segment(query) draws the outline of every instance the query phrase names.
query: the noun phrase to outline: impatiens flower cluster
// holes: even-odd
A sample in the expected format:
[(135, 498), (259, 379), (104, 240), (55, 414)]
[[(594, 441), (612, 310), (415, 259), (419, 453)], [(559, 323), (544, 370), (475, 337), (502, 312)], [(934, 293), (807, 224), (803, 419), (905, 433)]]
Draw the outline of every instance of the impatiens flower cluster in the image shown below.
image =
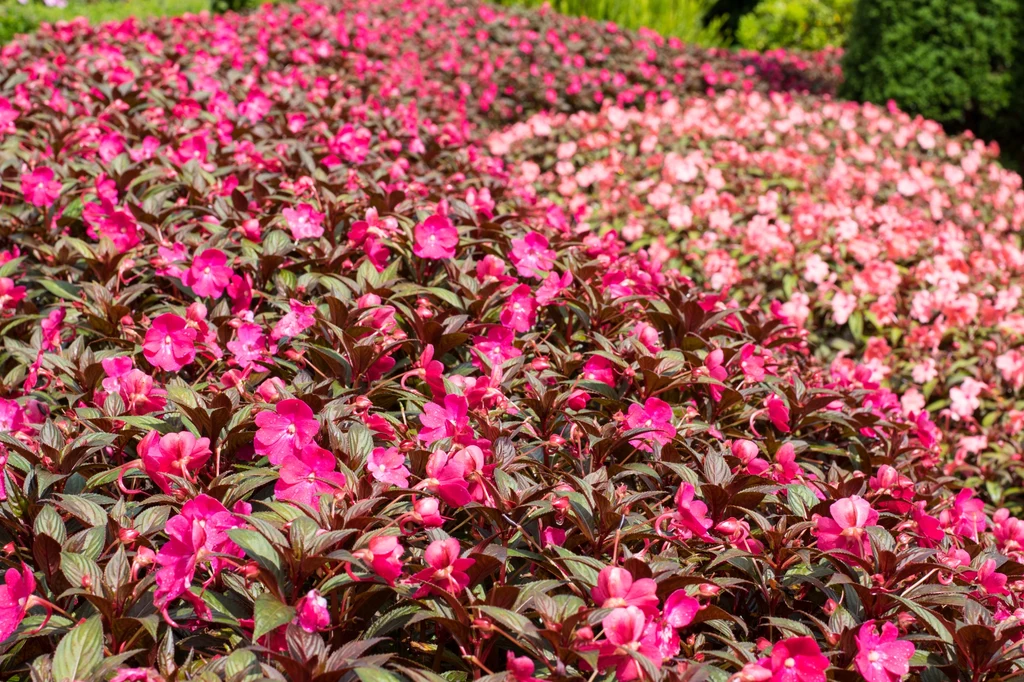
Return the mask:
[(622, 682), (1015, 679), (1024, 664), (1024, 508), (1019, 499), (1024, 380), (1020, 177), (994, 164), (992, 148), (890, 108), (835, 100), (836, 54), (732, 53), (537, 9), (506, 9), (471, 0), (299, 0), (252, 11), (90, 27), (80, 21), (47, 26), (0, 49), (0, 142), (9, 153), (0, 228), (0, 564), (0, 679), (155, 681), (185, 680)]

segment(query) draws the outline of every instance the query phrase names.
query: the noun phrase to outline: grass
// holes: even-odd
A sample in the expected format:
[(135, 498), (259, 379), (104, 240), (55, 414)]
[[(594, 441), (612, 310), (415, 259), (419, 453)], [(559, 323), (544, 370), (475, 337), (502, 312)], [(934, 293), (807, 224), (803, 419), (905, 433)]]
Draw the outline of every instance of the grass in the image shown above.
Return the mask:
[(37, 0), (22, 6), (14, 0), (7, 0), (0, 4), (0, 43), (7, 43), (16, 35), (33, 31), (43, 22), (51, 23), (63, 20), (70, 20), (80, 16), (84, 17), (92, 24), (125, 19), (129, 17), (174, 16), (190, 13), (196, 13), (210, 9), (210, 0), (100, 0), (88, 3), (71, 0), (66, 8), (47, 7)]
[(614, 22), (623, 27), (632, 29), (645, 28), (652, 29), (664, 35), (677, 37), (684, 42), (712, 46), (723, 44), (722, 27), (725, 18), (719, 17), (710, 20), (709, 15), (715, 0), (497, 0), (500, 5), (513, 6), (539, 7), (547, 2), (556, 11), (563, 14), (589, 17), (597, 20)]

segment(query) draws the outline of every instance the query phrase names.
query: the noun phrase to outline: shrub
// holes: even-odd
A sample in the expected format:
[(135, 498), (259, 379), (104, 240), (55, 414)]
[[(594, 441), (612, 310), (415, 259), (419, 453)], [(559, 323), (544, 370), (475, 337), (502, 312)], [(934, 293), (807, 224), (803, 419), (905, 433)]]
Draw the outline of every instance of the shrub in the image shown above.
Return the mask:
[(853, 10), (854, 0), (762, 0), (751, 13), (745, 15), (740, 19), (736, 35), (739, 44), (749, 49), (764, 50), (779, 48), (797, 48), (807, 50), (820, 50), (830, 46), (843, 46)]
[(984, 119), (998, 117), (1012, 101), (1012, 65), (1019, 38), (1019, 0), (861, 0), (857, 3), (843, 60), (844, 80), (841, 93), (844, 97), (883, 104), (891, 98), (906, 110), (955, 127), (977, 130)]
[(672, 36), (689, 43), (704, 45), (721, 45), (724, 39), (721, 30), (724, 20), (710, 16), (712, 0), (553, 0), (501, 0), (501, 4), (539, 7), (546, 4), (559, 13), (567, 15), (588, 17), (596, 20), (613, 22), (625, 28), (635, 29), (644, 28), (655, 31), (664, 36)]

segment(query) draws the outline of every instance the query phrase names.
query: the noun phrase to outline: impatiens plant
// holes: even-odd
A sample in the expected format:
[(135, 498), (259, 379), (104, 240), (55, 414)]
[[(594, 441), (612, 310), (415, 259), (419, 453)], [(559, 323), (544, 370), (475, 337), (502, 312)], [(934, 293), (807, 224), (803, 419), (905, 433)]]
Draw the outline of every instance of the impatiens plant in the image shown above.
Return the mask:
[[(0, 672), (5, 679), (53, 682), (289, 679), (295, 682), (668, 680), (1013, 679), (1024, 667), (1024, 526), (1009, 486), (1017, 472), (986, 464), (991, 447), (967, 439), (1011, 433), (1010, 392), (1020, 389), (1012, 339), (1020, 177), (985, 162), (987, 151), (901, 115), (809, 98), (835, 82), (830, 56), (710, 52), (603, 24), (464, 1), (345, 2), (268, 6), (251, 15), (49, 27), (0, 51), (0, 171), (4, 195), (0, 218), (0, 562)], [(939, 308), (969, 291), (986, 323), (976, 333), (902, 300), (904, 278)], [(799, 268), (794, 278), (770, 265), (788, 243)], [(906, 349), (908, 366), (888, 361), (882, 347)], [(980, 256), (954, 256), (977, 241)], [(973, 365), (959, 355), (985, 349)]]

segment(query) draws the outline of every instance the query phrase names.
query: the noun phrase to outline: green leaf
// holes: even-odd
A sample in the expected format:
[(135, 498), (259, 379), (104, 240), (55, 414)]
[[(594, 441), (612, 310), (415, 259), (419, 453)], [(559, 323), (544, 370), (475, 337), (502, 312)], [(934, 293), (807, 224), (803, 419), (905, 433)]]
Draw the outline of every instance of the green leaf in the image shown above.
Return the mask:
[(87, 679), (103, 660), (103, 630), (100, 616), (93, 616), (64, 636), (57, 646), (53, 661), (53, 675), (57, 682), (73, 682)]
[(256, 531), (247, 529), (233, 529), (228, 531), (229, 537), (252, 559), (260, 566), (268, 571), (277, 578), (279, 586), (283, 586), (284, 581), (280, 555), (274, 546), (262, 535)]
[(265, 592), (258, 597), (255, 603), (254, 614), (254, 628), (253, 641), (281, 626), (289, 623), (295, 618), (296, 612), (295, 608), (282, 603), (271, 594)]

